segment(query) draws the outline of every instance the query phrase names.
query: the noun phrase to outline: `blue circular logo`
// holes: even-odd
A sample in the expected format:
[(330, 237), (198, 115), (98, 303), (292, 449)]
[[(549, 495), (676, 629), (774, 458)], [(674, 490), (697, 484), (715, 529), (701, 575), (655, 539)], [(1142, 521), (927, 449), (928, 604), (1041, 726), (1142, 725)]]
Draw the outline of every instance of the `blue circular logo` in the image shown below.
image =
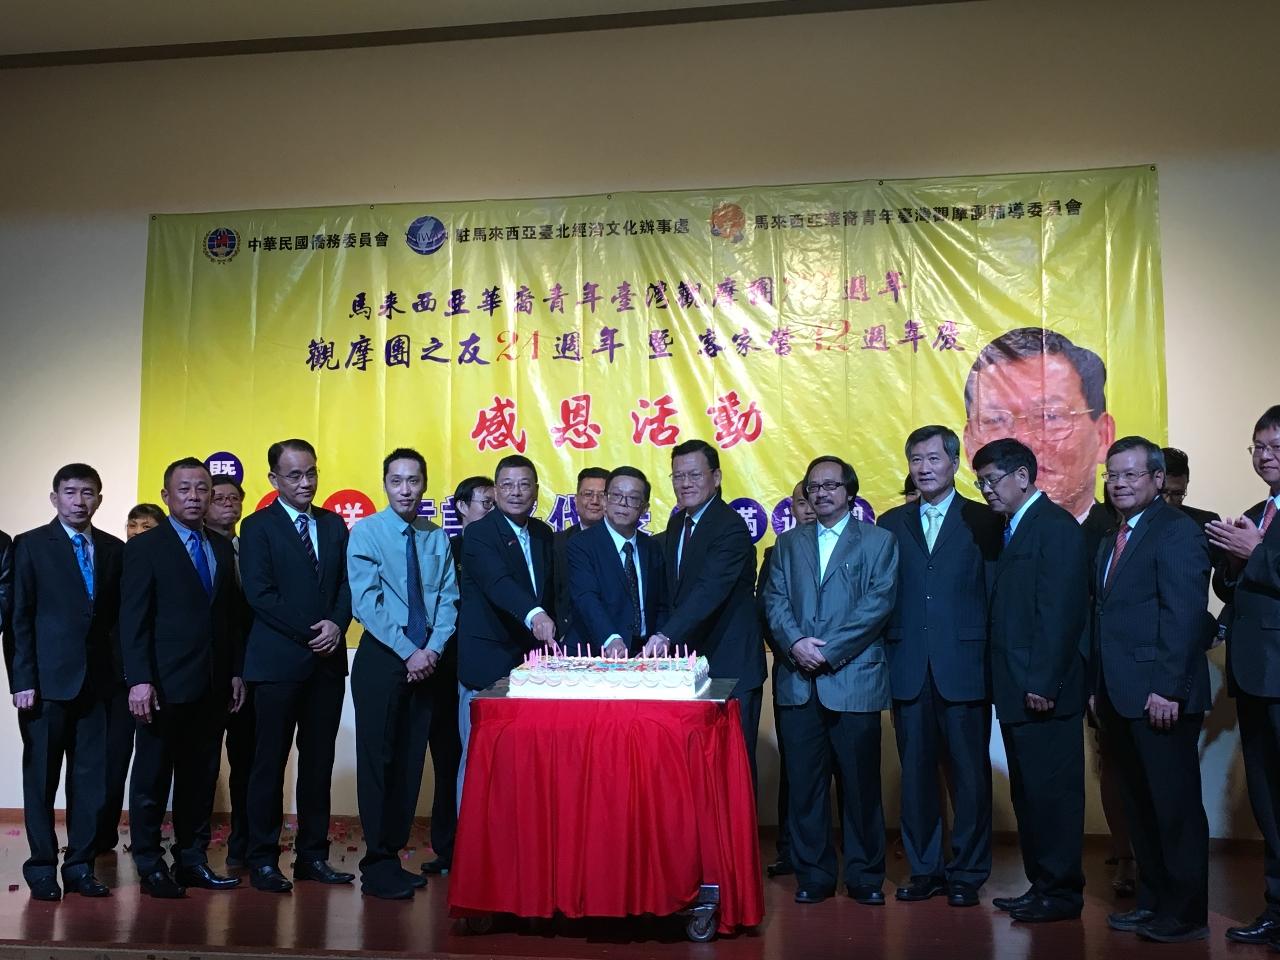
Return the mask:
[(435, 217), (427, 215), (420, 217), (412, 222), (407, 229), (405, 239), (410, 249), (421, 255), (429, 255), (435, 253), (443, 246), (447, 239), (447, 231), (442, 222)]
[(222, 476), (232, 477), (237, 483), (242, 483), (244, 478), (244, 470), (241, 462), (233, 453), (223, 451), (211, 454), (205, 461), (205, 465), (213, 479)]
[(239, 234), (234, 230), (227, 227), (220, 227), (212, 230), (206, 235), (204, 253), (214, 263), (226, 263), (235, 257), (239, 250)]
[(763, 538), (769, 527), (769, 515), (765, 508), (756, 500), (749, 498), (737, 498), (730, 502), (729, 506), (741, 516), (749, 531), (752, 543), (757, 543)]
[(778, 502), (771, 513), (771, 525), (775, 535), (780, 535), (796, 525), (791, 498), (787, 497)]

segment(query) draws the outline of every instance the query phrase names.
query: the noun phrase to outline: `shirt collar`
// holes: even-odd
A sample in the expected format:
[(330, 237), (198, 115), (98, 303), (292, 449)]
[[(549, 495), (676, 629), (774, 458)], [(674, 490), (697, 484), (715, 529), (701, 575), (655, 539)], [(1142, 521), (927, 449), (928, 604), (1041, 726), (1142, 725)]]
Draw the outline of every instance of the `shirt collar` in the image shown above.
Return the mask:
[(621, 553), (624, 545), (630, 542), (633, 546), (634, 551), (637, 547), (637, 536), (633, 535), (630, 539), (626, 538), (611, 525), (606, 517), (603, 522), (609, 532), (614, 543), (617, 552)]
[(713, 494), (695, 513), (691, 514), (686, 513), (686, 516), (691, 518), (695, 526), (699, 523), (704, 513), (716, 498), (716, 494)]
[(1011, 531), (1015, 531), (1022, 518), (1033, 503), (1034, 504), (1042, 495), (1042, 491), (1037, 490), (1019, 509), (1010, 519), (1009, 526)]
[(518, 538), (522, 538), (528, 534), (528, 526), (527, 521), (525, 526), (521, 526), (512, 521), (510, 517), (504, 513), (503, 518), (509, 525)]
[(942, 518), (945, 519), (946, 514), (957, 493), (957, 489), (953, 486), (949, 494), (942, 501), (937, 504), (930, 505), (922, 499), (920, 505), (920, 514), (922, 521), (927, 511), (931, 506), (936, 509)]
[(314, 516), (310, 508), (304, 512), (295, 509), (280, 497), (277, 501), (285, 511), (292, 523), (296, 526), (298, 517), (305, 514), (311, 522), (314, 522)]
[(184, 544), (188, 542), (192, 533), (199, 533), (202, 539), (207, 539), (208, 535), (203, 524), (197, 529), (190, 528), (180, 522), (170, 514), (168, 519), (174, 529)]
[(819, 522), (817, 524), (819, 536), (830, 533), (835, 535), (837, 540), (842, 535), (852, 518), (852, 512), (850, 509), (843, 518), (830, 528), (826, 527)]
[(74, 542), (76, 537), (83, 535), (90, 546), (93, 542), (92, 527), (82, 533), (70, 527), (59, 518), (58, 521), (60, 525), (64, 530), (70, 539)]

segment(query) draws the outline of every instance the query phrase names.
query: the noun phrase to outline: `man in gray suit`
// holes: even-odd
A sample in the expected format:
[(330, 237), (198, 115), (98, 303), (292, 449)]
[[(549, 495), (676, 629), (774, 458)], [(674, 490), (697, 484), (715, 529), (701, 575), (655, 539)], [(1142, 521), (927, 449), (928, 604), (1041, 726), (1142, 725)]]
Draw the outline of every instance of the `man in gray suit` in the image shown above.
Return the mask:
[(792, 855), (798, 880), (797, 903), (818, 903), (835, 893), (837, 860), (830, 823), (829, 792), (833, 756), (840, 787), (845, 882), (850, 896), (866, 906), (884, 904), (885, 840), (880, 775), (881, 753), (881, 711), (891, 706), (883, 633), (895, 601), (898, 559), (897, 539), (890, 533), (854, 520), (849, 508), (859, 488), (855, 469), (835, 456), (815, 458), (806, 472), (805, 492), (817, 515), (817, 524), (794, 528), (777, 539), (764, 603), (775, 659), (778, 731), (783, 741), (791, 811)]

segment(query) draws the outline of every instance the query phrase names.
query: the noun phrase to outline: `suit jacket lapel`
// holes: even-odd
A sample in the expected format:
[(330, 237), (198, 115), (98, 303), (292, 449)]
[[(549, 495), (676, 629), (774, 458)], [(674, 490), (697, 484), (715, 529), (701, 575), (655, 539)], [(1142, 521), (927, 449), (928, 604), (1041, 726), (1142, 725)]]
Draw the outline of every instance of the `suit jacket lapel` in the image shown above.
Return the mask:
[[(833, 549), (826, 566), (820, 587), (824, 586), (831, 577), (838, 565), (857, 549), (861, 538), (860, 522), (851, 515), (849, 521)], [(816, 523), (815, 526), (815, 544), (816, 542)], [(816, 550), (814, 555), (816, 563)]]
[[(80, 594), (89, 605), (93, 604), (80, 568), (75, 545), (62, 526), (60, 520), (55, 518), (50, 525), (49, 530), (58, 564), (63, 567), (63, 575), (71, 578), (80, 586)], [(101, 556), (95, 540), (95, 561)]]
[(998, 580), (1000, 576), (1010, 564), (1009, 560), (1014, 546), (1019, 544), (1029, 536), (1028, 530), (1033, 524), (1045, 495), (1042, 492), (1040, 497), (1023, 514), (1011, 539), (1002, 549), (996, 566), (995, 579)]
[[(800, 564), (807, 573), (807, 582), (813, 585), (816, 591), (818, 585), (817, 522), (800, 528), (797, 536), (798, 550), (801, 558)], [(772, 562), (776, 564), (780, 558), (775, 554)], [(791, 584), (793, 590), (796, 584)]]
[[(923, 522), (919, 509), (912, 509), (909, 513), (907, 521), (907, 528), (911, 535), (918, 545), (922, 553), (928, 556), (929, 550), (924, 534)], [(918, 505), (913, 505), (913, 507), (918, 507)]]
[[(501, 542), (505, 545), (505, 560), (512, 572), (522, 577), (522, 581), (536, 597), (540, 595), (529, 578), (529, 567), (521, 544), (519, 535), (505, 515), (495, 509), (494, 514)], [(536, 574), (537, 557), (540, 545), (534, 540), (530, 529), (530, 556), (534, 562)]]
[[(968, 501), (957, 492), (953, 498), (944, 518), (941, 526), (935, 538), (933, 553), (937, 553), (946, 541), (964, 522), (963, 512)], [(923, 542), (923, 527), (921, 537)]]
[[(162, 523), (167, 530), (170, 554), (176, 554), (170, 562), (178, 566), (184, 572), (178, 575), (189, 580), (189, 586), (199, 597), (204, 598), (206, 602), (211, 602), (211, 597), (207, 594), (198, 574), (184, 538), (186, 534), (180, 535), (168, 517)], [(216, 592), (217, 583), (215, 577), (214, 587)]]
[[(310, 563), (310, 559), (297, 528), (291, 520), (288, 513), (277, 498), (268, 509), (273, 511), (281, 530), (282, 534), (288, 534), (287, 538), (295, 544), (293, 548), (305, 563)], [(321, 549), (320, 554), (322, 558), (326, 555), (322, 525), (316, 522), (316, 518), (312, 516), (309, 523), (314, 523), (317, 531), (317, 540), (320, 541)], [(321, 563), (326, 562), (321, 558)]]
[[(1118, 558), (1112, 560), (1113, 569), (1103, 588), (1104, 595), (1108, 594), (1115, 584), (1118, 576), (1141, 541), (1145, 536), (1153, 521), (1163, 507), (1163, 503), (1158, 497), (1144, 512), (1136, 526), (1130, 533), (1124, 549)], [(1111, 537), (1109, 550), (1100, 551), (1108, 556), (1114, 553), (1115, 538)]]
[(530, 547), (536, 583), (536, 597), (540, 599), (547, 595), (547, 588), (550, 577), (553, 547), (550, 539), (539, 535), (535, 536), (533, 528), (529, 526)]

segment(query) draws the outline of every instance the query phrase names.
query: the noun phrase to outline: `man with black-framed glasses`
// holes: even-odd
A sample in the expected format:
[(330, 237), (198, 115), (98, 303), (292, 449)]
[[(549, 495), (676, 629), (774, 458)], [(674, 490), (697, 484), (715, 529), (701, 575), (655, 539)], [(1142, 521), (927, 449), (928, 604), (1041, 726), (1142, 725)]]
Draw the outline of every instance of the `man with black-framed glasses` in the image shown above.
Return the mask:
[(1227, 688), (1236, 698), (1242, 752), (1251, 807), (1264, 843), (1265, 908), (1253, 923), (1228, 929), (1227, 938), (1242, 943), (1270, 943), (1280, 950), (1280, 789), (1276, 779), (1280, 764), (1280, 628), (1280, 535), (1280, 523), (1275, 521), (1280, 503), (1280, 405), (1270, 407), (1257, 421), (1248, 450), (1255, 474), (1268, 486), (1267, 498), (1237, 517), (1209, 523), (1206, 528), (1211, 543), (1228, 554), (1227, 567), (1220, 578), (1229, 598), (1227, 638)]
[(574, 608), (565, 645), (569, 653), (623, 657), (642, 653), (649, 636), (662, 630), (667, 614), (665, 573), (661, 550), (649, 535), (638, 530), (639, 518), (648, 509), (652, 485), (639, 469), (622, 465), (608, 473), (604, 519), (572, 540), (567, 549), (568, 582), (566, 591)]

